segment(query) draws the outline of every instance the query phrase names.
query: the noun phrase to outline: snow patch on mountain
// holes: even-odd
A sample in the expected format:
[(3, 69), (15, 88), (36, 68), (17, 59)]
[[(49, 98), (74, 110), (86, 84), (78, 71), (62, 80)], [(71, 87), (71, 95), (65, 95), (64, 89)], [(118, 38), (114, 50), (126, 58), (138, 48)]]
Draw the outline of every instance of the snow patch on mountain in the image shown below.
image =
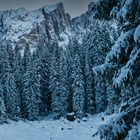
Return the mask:
[(66, 48), (69, 44), (71, 38), (75, 36), (74, 32), (71, 31), (67, 29), (67, 30), (59, 35), (60, 36), (60, 40), (59, 38), (58, 43), (59, 47), (62, 47), (65, 51)]
[[(32, 12), (24, 11), (20, 9), (19, 8), (19, 12), (17, 9), (17, 11), (18, 15), (14, 15), (16, 16), (14, 18), (9, 15), (9, 16), (4, 23), (6, 28), (8, 28), (7, 33), (3, 36), (2, 40), (3, 39), (14, 41), (19, 41), (20, 37), (25, 34), (29, 34), (34, 27), (35, 25), (39, 24), (44, 20), (44, 16), (42, 15), (41, 11), (37, 11), (37, 10)], [(19, 15), (23, 16), (19, 18), (18, 14)], [(22, 14), (19, 14), (20, 13)]]
[(31, 31), (32, 23), (30, 22), (16, 21), (12, 22), (12, 23), (10, 31), (9, 29), (6, 36), (3, 37), (6, 38), (7, 41), (8, 39), (11, 40), (11, 39), (15, 41), (18, 41), (20, 36), (24, 34), (26, 34), (30, 32)]

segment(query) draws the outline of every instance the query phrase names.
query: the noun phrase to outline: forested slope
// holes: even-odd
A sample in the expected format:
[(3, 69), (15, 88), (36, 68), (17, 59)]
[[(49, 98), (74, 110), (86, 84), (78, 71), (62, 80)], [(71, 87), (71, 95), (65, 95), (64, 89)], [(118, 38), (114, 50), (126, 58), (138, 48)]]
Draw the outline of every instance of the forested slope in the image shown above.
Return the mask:
[[(32, 11), (27, 11), (23, 9), (1, 12), (0, 15), (1, 42), (0, 51), (0, 120), (1, 123), (8, 121), (6, 119), (17, 120), (21, 119), (36, 120), (53, 112), (58, 119), (60, 116), (66, 117), (67, 113), (74, 112), (76, 118), (83, 118), (87, 113), (94, 114), (101, 112), (108, 114), (119, 113), (116, 117), (111, 119), (106, 125), (100, 126), (97, 133), (100, 134), (101, 139), (111, 140), (132, 139), (139, 139), (137, 132), (139, 127), (140, 105), (139, 93), (140, 79), (139, 73), (140, 63), (139, 55), (140, 51), (140, 4), (139, 0), (100, 0), (100, 1), (90, 3), (87, 12), (78, 17), (71, 20), (70, 16), (66, 14), (62, 2), (52, 7), (44, 7), (38, 10)], [(129, 133), (127, 132), (132, 128), (133, 128)], [(19, 23), (15, 26), (16, 21)], [(12, 18), (13, 22), (9, 22)]]

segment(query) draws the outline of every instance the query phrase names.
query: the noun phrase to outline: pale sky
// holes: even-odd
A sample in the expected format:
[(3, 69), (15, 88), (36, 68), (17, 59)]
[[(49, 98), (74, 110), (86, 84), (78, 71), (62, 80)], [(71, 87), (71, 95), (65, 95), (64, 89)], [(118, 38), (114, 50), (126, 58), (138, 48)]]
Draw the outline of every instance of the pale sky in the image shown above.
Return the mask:
[(63, 2), (64, 4), (64, 5), (66, 12), (68, 12), (71, 16), (72, 17), (80, 16), (83, 13), (88, 9), (88, 4), (92, 1), (94, 0), (0, 0), (0, 11), (10, 9), (16, 9), (21, 7), (25, 7), (23, 8), (31, 10), (37, 9), (45, 5), (58, 3), (59, 2)]

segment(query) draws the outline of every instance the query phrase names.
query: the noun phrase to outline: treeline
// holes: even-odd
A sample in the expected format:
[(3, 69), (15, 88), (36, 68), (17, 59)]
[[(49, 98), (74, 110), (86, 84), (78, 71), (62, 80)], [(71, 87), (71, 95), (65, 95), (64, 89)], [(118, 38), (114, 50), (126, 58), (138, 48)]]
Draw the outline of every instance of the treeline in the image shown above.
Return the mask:
[(32, 46), (27, 45), (21, 50), (18, 45), (13, 49), (10, 43), (7, 43), (7, 45), (1, 45), (0, 50), (0, 113), (0, 117), (1, 123), (7, 119), (17, 120), (18, 118), (22, 118), (30, 120), (37, 120), (40, 116), (44, 116), (52, 112), (57, 114), (59, 116), (64, 116), (70, 112), (74, 112), (77, 118), (82, 118), (85, 113), (97, 113), (106, 110), (111, 98), (113, 98), (114, 94), (110, 97), (112, 90), (107, 92), (106, 82), (101, 78), (95, 76), (92, 70), (93, 66), (95, 66), (103, 63), (107, 52), (110, 50), (112, 44), (109, 31), (108, 30), (108, 22), (104, 22), (96, 21), (91, 31), (86, 33), (83, 38), (84, 38), (82, 43), (79, 43), (75, 37), (70, 38), (68, 46), (63, 47), (59, 46), (58, 41), (53, 41), (47, 44), (45, 41), (41, 40), (36, 47), (36, 51), (32, 51)]

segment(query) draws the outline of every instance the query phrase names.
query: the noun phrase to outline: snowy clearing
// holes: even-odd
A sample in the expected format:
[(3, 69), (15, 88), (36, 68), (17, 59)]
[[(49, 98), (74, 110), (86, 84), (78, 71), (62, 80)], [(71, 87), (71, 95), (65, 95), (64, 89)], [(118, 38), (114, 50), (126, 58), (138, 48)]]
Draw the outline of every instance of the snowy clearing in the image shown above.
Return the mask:
[(22, 122), (24, 121), (14, 122), (13, 121), (9, 124), (5, 124), (0, 126), (0, 140), (99, 140), (99, 138), (98, 136), (94, 137), (91, 136), (97, 131), (97, 127), (102, 124), (106, 122), (110, 117), (111, 116), (106, 116), (104, 121), (102, 121), (102, 114), (96, 114), (98, 115), (91, 116), (87, 118), (87, 122), (85, 118), (83, 121), (79, 122), (76, 120), (73, 122), (71, 122), (63, 118), (62, 118), (58, 120), (53, 120), (49, 117), (42, 121), (38, 121), (30, 122), (32, 121)]

